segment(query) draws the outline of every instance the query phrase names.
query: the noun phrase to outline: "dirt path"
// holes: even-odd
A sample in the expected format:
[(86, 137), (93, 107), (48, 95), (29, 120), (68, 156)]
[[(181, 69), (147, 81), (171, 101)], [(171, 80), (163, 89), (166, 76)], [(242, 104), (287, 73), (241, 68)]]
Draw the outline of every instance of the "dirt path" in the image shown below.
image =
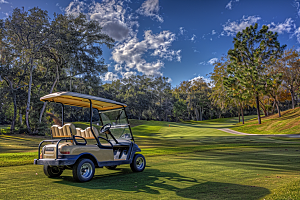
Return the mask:
[(232, 130), (228, 128), (223, 128), (221, 129), (217, 129), (228, 133), (240, 135), (247, 135), (260, 136), (275, 137), (281, 137), (296, 138), (300, 138), (300, 134), (294, 134), (288, 135), (290, 134), (284, 134), (270, 135), (266, 135), (254, 134), (244, 133)]

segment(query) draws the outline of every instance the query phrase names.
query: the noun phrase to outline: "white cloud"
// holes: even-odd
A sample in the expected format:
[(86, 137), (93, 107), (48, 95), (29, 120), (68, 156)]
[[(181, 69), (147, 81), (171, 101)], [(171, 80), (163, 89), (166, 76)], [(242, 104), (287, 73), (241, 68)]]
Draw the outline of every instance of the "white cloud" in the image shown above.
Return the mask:
[(114, 61), (118, 64), (118, 67), (123, 66), (126, 71), (136, 70), (147, 75), (162, 75), (160, 70), (165, 64), (160, 60), (149, 62), (142, 58), (144, 54), (145, 54), (149, 51), (154, 51), (149, 55), (154, 56), (171, 61), (174, 59), (181, 61), (180, 50), (176, 51), (169, 49), (172, 43), (175, 39), (175, 35), (169, 31), (164, 31), (157, 34), (152, 34), (152, 31), (148, 30), (149, 31), (145, 31), (144, 40), (140, 41), (135, 37), (134, 37), (123, 43), (116, 46), (112, 53), (112, 57)]
[(211, 59), (207, 62), (211, 65), (212, 65), (219, 60), (217, 59), (219, 58), (213, 58)]
[(197, 36), (194, 34), (193, 34), (192, 38), (189, 40), (194, 41), (195, 40)]
[(243, 18), (241, 20), (232, 22), (229, 20), (223, 26), (223, 31), (221, 35), (227, 34), (225, 35), (229, 36), (233, 36), (237, 33), (240, 32), (251, 25), (255, 24), (257, 21), (261, 19), (260, 17), (256, 16), (248, 16), (250, 17), (243, 16)]
[(118, 75), (111, 72), (107, 72), (105, 75), (105, 77), (103, 77), (103, 80), (106, 81), (113, 81), (118, 80)]
[(239, 2), (239, 0), (232, 0), (227, 4), (226, 4), (225, 8), (229, 9), (230, 11), (232, 8), (232, 3), (235, 2)]
[(4, 0), (0, 0), (0, 4), (7, 3), (8, 3), (8, 2)]
[(185, 27), (180, 27), (179, 30), (179, 35), (183, 35), (185, 31), (186, 32), (187, 31), (183, 28)]
[(209, 83), (212, 81), (211, 79), (203, 77), (204, 76), (197, 75), (199, 76), (192, 79), (188, 81), (191, 81), (193, 83), (196, 81), (198, 81), (202, 79), (204, 82)]
[(77, 15), (80, 13), (84, 13), (86, 16), (92, 20), (97, 20), (102, 27), (103, 27), (102, 31), (107, 34), (111, 37), (118, 41), (123, 41), (128, 37), (130, 33), (133, 33), (132, 27), (135, 25), (138, 25), (136, 21), (132, 20), (132, 16), (126, 13), (126, 9), (123, 1), (119, 0), (105, 0), (100, 3), (94, 1), (88, 5), (83, 1), (73, 0), (65, 10), (66, 14)]
[(136, 75), (136, 72), (126, 72), (122, 74), (123, 78), (128, 78), (134, 75)]
[(212, 35), (215, 35), (217, 32), (214, 30), (212, 30)]
[(298, 16), (300, 16), (300, 3), (296, 0), (294, 2), (294, 7), (296, 7), (298, 12)]
[(290, 33), (293, 28), (295, 28), (295, 24), (292, 22), (294, 22), (291, 18), (287, 18), (289, 19), (286, 19), (284, 23), (280, 23), (276, 24), (273, 22), (272, 23), (268, 25), (270, 31), (277, 32), (279, 34), (283, 34), (285, 32)]
[(170, 83), (172, 82), (172, 79), (170, 78), (168, 78), (167, 82)]
[(86, 3), (82, 1), (74, 0), (74, 1), (69, 3), (69, 4), (65, 9), (65, 13), (68, 15), (78, 16), (81, 12), (82, 14), (86, 8)]
[(158, 16), (159, 8), (159, 0), (146, 0), (137, 11), (139, 14), (153, 18), (158, 20), (158, 21), (162, 23), (164, 21), (162, 17), (159, 14)]
[(207, 62), (205, 61), (200, 62), (199, 65), (212, 65), (219, 60), (217, 59), (219, 58), (213, 58), (208, 61)]
[(294, 36), (298, 37), (297, 38), (298, 43), (300, 43), (300, 27), (298, 27), (295, 31), (293, 35)]
[(226, 6), (225, 8), (232, 9), (232, 1), (230, 1)]
[[(174, 50), (170, 49), (172, 44), (176, 37), (176, 35), (169, 31), (163, 31), (157, 34), (153, 34), (150, 30), (144, 32), (144, 39), (140, 40), (137, 36), (139, 26), (137, 13), (154, 18), (163, 23), (162, 17), (158, 15), (159, 9), (159, 0), (146, 0), (136, 12), (132, 12), (131, 8), (127, 5), (131, 2), (128, 0), (102, 0), (101, 2), (80, 0), (73, 0), (65, 10), (66, 14), (77, 16), (80, 13), (85, 14), (89, 20), (97, 20), (103, 28), (102, 31), (117, 41), (112, 51), (112, 72), (107, 73), (103, 79), (106, 80), (114, 80), (119, 77), (117, 75), (125, 77), (139, 72), (148, 75), (162, 75), (161, 70), (164, 65), (163, 60), (173, 61), (171, 60), (181, 61), (181, 50)], [(182, 31), (184, 34), (185, 31), (182, 26)]]

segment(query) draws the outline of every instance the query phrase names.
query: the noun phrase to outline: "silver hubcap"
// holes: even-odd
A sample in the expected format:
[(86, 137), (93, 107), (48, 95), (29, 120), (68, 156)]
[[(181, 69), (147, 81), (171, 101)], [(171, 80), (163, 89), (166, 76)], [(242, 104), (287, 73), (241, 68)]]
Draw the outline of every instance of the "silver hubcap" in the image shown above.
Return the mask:
[(90, 163), (85, 163), (81, 166), (80, 170), (81, 176), (85, 178), (89, 178), (91, 176), (92, 172), (92, 167)]
[(140, 157), (136, 159), (136, 166), (138, 169), (142, 169), (144, 166), (144, 159), (141, 157)]

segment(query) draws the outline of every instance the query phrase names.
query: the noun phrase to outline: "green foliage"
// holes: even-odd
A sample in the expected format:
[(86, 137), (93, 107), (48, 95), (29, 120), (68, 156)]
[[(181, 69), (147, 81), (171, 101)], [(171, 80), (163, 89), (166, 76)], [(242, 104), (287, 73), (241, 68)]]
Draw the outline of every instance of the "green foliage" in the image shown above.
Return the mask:
[[(0, 46), (1, 52), (0, 77), (0, 92), (10, 101), (4, 101), (6, 107), (11, 106), (12, 117), (5, 113), (6, 118), (11, 122), (11, 131), (14, 131), (17, 122), (17, 127), (24, 128), (23, 116), (25, 116), (25, 122), (29, 133), (41, 133), (41, 130), (46, 131), (48, 120), (43, 116), (46, 104), (39, 102), (40, 97), (49, 93), (62, 90), (77, 91), (89, 94), (97, 94), (101, 82), (100, 75), (106, 72), (107, 68), (102, 57), (102, 44), (112, 48), (114, 40), (101, 32), (101, 27), (97, 22), (88, 20), (85, 15), (81, 14), (76, 17), (63, 15), (54, 15), (54, 19), (50, 21), (47, 11), (35, 7), (27, 11), (15, 8), (12, 14), (4, 21), (0, 20)], [(54, 105), (50, 110), (56, 112), (56, 108)]]
[(258, 25), (251, 26), (238, 33), (234, 39), (234, 49), (228, 50), (228, 55), (230, 59), (230, 63), (227, 68), (228, 77), (224, 80), (226, 80), (225, 86), (228, 88), (235, 89), (239, 91), (244, 90), (239, 97), (239, 99), (244, 99), (250, 96), (254, 96), (256, 99), (256, 104), (258, 116), (258, 123), (261, 124), (259, 105), (259, 96), (260, 92), (273, 88), (271, 83), (278, 79), (280, 75), (279, 73), (268, 73), (268, 66), (271, 66), (281, 56), (286, 45), (281, 46), (277, 40), (278, 34), (268, 30), (268, 27), (264, 25), (261, 30), (258, 31)]

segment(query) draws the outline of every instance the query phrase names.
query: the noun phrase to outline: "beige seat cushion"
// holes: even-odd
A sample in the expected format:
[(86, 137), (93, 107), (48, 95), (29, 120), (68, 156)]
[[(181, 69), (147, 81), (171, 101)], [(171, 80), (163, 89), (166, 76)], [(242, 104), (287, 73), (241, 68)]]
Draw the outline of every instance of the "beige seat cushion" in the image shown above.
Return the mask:
[[(85, 130), (83, 130), (80, 128), (76, 128), (76, 135), (79, 136), (80, 136), (86, 139), (94, 139), (94, 136), (93, 135), (90, 127), (86, 128)], [(99, 136), (99, 132), (98, 131), (95, 127), (92, 127), (95, 135), (97, 137)]]
[(68, 123), (61, 127), (57, 125), (53, 125), (51, 128), (52, 132), (52, 138), (67, 137), (71, 137), (71, 136), (76, 134), (76, 130), (74, 125), (70, 123)]

